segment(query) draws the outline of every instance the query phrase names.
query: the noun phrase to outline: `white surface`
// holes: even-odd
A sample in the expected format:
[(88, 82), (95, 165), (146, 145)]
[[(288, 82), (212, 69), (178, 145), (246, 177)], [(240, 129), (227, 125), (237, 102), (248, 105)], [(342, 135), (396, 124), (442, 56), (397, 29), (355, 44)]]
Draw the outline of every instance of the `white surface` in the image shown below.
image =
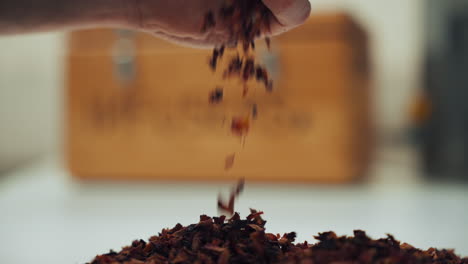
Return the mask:
[[(84, 263), (91, 260), (96, 254), (130, 244), (132, 240), (139, 238), (145, 239), (156, 234), (164, 227), (171, 227), (177, 223), (188, 224), (196, 222), (200, 214), (206, 213), (212, 215), (217, 213), (215, 203), (218, 192), (226, 189), (227, 185), (153, 184), (81, 184), (73, 181), (56, 160), (50, 159), (12, 172), (0, 182), (0, 254), (2, 263), (45, 263), (49, 264)], [(412, 169), (380, 166), (374, 172), (387, 178), (382, 179), (377, 178), (371, 184), (339, 187), (295, 185), (271, 185), (265, 186), (248, 184), (236, 208), (244, 217), (250, 207), (264, 210), (269, 232), (279, 232), (298, 231), (300, 240), (313, 241), (312, 236), (319, 232), (333, 230), (340, 234), (351, 234), (354, 229), (364, 229), (374, 237), (380, 237), (388, 233), (394, 234), (398, 239), (423, 248), (434, 246), (444, 248), (455, 248), (461, 255), (468, 255), (468, 245), (466, 241), (468, 234), (468, 186), (441, 186), (420, 184), (412, 175)], [(388, 178), (394, 173), (397, 178)]]

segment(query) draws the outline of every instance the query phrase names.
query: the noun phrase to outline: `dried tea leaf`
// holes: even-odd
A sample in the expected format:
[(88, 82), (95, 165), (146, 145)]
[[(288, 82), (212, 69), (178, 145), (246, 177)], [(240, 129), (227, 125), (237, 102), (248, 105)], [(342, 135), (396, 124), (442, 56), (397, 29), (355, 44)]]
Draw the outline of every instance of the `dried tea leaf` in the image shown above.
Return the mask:
[(229, 170), (232, 169), (232, 168), (234, 164), (236, 154), (235, 153), (228, 155), (225, 159), (225, 170)]
[(253, 104), (252, 109), (252, 119), (255, 120), (258, 118), (258, 106), (257, 104)]
[(234, 117), (231, 122), (231, 132), (235, 135), (242, 137), (242, 136), (246, 135), (250, 128), (250, 122), (249, 117)]
[(224, 93), (223, 89), (221, 87), (217, 87), (211, 92), (210, 92), (209, 96), (209, 100), (210, 104), (217, 104), (221, 103), (223, 99)]
[(253, 224), (251, 224), (247, 225), (256, 231), (264, 231), (264, 228), (260, 227), (259, 225)]
[(227, 264), (229, 263), (230, 253), (228, 249), (224, 249), (219, 258), (217, 264)]
[(229, 215), (234, 215), (233, 217), (236, 217), (236, 214), (234, 214), (234, 204), (235, 200), (240, 194), (243, 190), (244, 189), (245, 181), (244, 179), (240, 179), (238, 183), (235, 188), (231, 191), (229, 200), (227, 204), (223, 202), (220, 196), (218, 196), (218, 209), (221, 211), (229, 213)]

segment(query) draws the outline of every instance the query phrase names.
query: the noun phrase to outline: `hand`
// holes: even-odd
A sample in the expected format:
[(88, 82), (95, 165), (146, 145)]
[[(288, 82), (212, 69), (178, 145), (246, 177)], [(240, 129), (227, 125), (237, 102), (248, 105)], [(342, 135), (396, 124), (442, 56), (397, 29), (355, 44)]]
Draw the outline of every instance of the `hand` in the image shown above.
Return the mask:
[[(207, 12), (211, 10), (215, 11), (220, 9), (222, 1), (218, 0), (137, 0), (134, 14), (129, 17), (133, 18), (133, 24), (138, 30), (142, 30), (148, 32), (157, 36), (179, 44), (200, 47), (212, 47), (226, 42), (229, 38), (228, 31), (225, 25), (219, 23), (213, 28), (204, 33), (201, 32), (203, 21)], [(271, 22), (271, 35), (276, 35), (287, 31), (303, 23), (309, 16), (311, 8), (308, 0), (263, 0), (264, 4), (271, 10), (274, 15)]]

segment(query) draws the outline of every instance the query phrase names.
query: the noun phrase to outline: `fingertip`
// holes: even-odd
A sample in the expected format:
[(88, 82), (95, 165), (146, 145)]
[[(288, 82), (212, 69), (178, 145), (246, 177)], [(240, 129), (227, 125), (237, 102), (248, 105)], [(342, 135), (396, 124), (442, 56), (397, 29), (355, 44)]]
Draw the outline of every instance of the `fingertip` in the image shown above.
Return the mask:
[(263, 0), (264, 4), (272, 11), (279, 23), (287, 27), (294, 27), (299, 25), (305, 22), (310, 15), (311, 9), (311, 5), (309, 0)]
[(297, 25), (303, 24), (309, 17), (311, 13), (311, 5), (309, 0), (305, 0), (304, 2), (305, 2), (301, 16), (298, 16), (298, 21)]

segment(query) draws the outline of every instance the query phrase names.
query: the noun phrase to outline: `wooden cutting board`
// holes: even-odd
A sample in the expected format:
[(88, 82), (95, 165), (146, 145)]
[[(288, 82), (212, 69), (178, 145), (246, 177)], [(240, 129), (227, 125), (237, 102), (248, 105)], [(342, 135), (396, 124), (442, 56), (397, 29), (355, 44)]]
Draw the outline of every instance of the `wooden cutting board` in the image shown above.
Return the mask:
[[(214, 75), (208, 67), (207, 60), (211, 51), (180, 47), (141, 33), (107, 30), (91, 30), (72, 32), (69, 37), (69, 50), (67, 58), (67, 114), (66, 151), (69, 168), (74, 176), (88, 180), (208, 180), (212, 181), (231, 180), (244, 176), (247, 180), (264, 181), (340, 183), (354, 181), (365, 175), (370, 156), (372, 136), (367, 38), (364, 30), (345, 14), (325, 14), (312, 16), (305, 25), (274, 39), (272, 51), (268, 52), (263, 45), (259, 45), (257, 56), (265, 62), (275, 80), (275, 91), (270, 94), (258, 85), (251, 84), (251, 91), (246, 99), (242, 99), (240, 84), (234, 81), (224, 84), (226, 96), (223, 104), (215, 106), (208, 104), (208, 93), (217, 85), (222, 83), (219, 75)], [(229, 132), (229, 120), (234, 115), (250, 113), (253, 103), (258, 104), (258, 119), (253, 123), (245, 142)], [(234, 167), (228, 171), (224, 169), (226, 156), (236, 152)]]

